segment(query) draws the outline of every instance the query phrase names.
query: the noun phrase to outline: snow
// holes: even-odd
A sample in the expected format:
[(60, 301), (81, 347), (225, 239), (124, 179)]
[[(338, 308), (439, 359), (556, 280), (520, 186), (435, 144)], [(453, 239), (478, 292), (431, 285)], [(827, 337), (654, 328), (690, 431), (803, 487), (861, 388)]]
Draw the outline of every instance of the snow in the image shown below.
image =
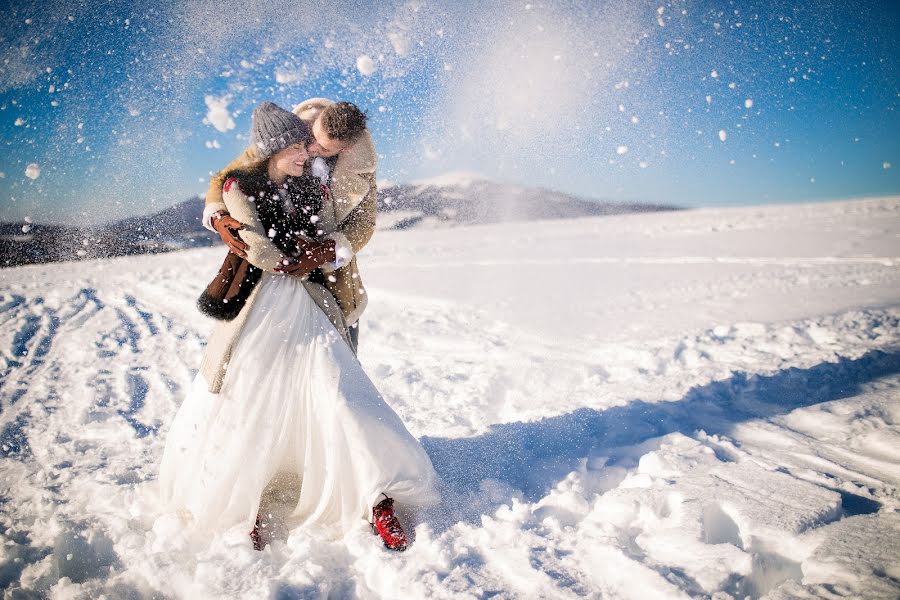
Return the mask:
[(25, 171), (25, 175), (32, 180), (36, 180), (40, 176), (41, 172), (40, 166), (36, 163), (31, 163), (27, 165)]
[(752, 99), (751, 98), (747, 98), (744, 102), (744, 107), (748, 109), (752, 108), (754, 103)]
[(718, 136), (720, 140), (720, 141), (725, 142), (727, 138), (727, 133), (725, 130), (721, 130), (718, 132)]
[(360, 55), (356, 61), (356, 66), (360, 73), (365, 76), (370, 76), (374, 73), (375, 69), (375, 64), (371, 57), (367, 55)]
[(274, 70), (276, 82), (280, 84), (294, 84), (302, 81), (306, 78), (307, 70), (304, 65), (300, 67), (284, 65), (280, 65)]
[(437, 510), (406, 516), (416, 541), (400, 555), (385, 551), (363, 523), (343, 540), (295, 530), (257, 554), (244, 531), (233, 530), (197, 545), (184, 538), (176, 519), (156, 511), (153, 485), (167, 429), (201, 356), (212, 323), (198, 315), (194, 301), (222, 260), (223, 247), (126, 258), (0, 269), (0, 460), (4, 503), (0, 518), (0, 583), (11, 597), (336, 598), (454, 597), (553, 598), (897, 598), (900, 548), (900, 269), (900, 197), (820, 204), (720, 209), (378, 233), (358, 258), (371, 301), (362, 321), (360, 361), (388, 400), (427, 449), (444, 481), (444, 502)]
[(387, 36), (395, 52), (399, 56), (405, 56), (409, 51), (409, 40), (404, 34), (396, 32), (389, 32)]
[(616, 149), (616, 153), (619, 155), (623, 155), (627, 153), (629, 148), (625, 145), (618, 145)]
[(423, 187), (447, 187), (456, 186), (464, 188), (470, 186), (474, 183), (485, 180), (485, 176), (473, 171), (454, 171), (428, 178), (417, 179), (411, 182), (412, 185)]
[(212, 125), (217, 130), (223, 133), (235, 128), (236, 125), (227, 107), (231, 101), (231, 97), (227, 95), (221, 97), (217, 97), (212, 95), (205, 95), (204, 100), (208, 110), (205, 121)]

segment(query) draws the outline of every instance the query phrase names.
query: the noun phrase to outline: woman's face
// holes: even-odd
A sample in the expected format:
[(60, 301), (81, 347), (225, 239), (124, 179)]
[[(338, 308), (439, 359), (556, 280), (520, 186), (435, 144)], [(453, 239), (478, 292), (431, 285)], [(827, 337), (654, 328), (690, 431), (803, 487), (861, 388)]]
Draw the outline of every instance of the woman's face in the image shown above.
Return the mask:
[(297, 143), (285, 148), (271, 157), (270, 161), (276, 171), (285, 176), (299, 176), (303, 174), (304, 163), (308, 158), (308, 154), (304, 144)]

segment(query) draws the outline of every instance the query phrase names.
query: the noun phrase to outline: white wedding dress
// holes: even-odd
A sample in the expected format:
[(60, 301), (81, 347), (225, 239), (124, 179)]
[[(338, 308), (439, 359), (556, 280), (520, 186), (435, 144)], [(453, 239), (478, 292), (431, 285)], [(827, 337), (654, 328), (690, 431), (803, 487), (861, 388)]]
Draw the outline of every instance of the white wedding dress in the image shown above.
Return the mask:
[(344, 533), (371, 517), (371, 510), (385, 492), (400, 505), (425, 507), (437, 503), (436, 474), (426, 452), (382, 398), (343, 339), (297, 278), (263, 273), (250, 314), (235, 345), (220, 394), (211, 394), (203, 377), (198, 373), (170, 428), (160, 470), (160, 490), (167, 507), (187, 517), (191, 528), (219, 532), (241, 523), (249, 530), (254, 524), (263, 491), (274, 482), (287, 482), (297, 492), (291, 501), (290, 526), (319, 525)]

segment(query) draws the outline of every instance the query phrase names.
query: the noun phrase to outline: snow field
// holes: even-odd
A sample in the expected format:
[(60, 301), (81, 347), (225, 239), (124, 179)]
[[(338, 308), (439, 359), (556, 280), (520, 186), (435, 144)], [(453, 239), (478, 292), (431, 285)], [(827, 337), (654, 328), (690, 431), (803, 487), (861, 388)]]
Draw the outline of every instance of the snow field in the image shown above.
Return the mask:
[(360, 258), (371, 301), (362, 325), (360, 360), (389, 402), (422, 441), (444, 481), (442, 506), (425, 513), (404, 515), (417, 538), (408, 553), (386, 552), (363, 524), (344, 540), (331, 540), (313, 531), (279, 532), (265, 552), (253, 552), (245, 531), (232, 530), (210, 541), (189, 539), (172, 516), (158, 514), (152, 489), (168, 426), (199, 361), (211, 323), (197, 313), (193, 303), (224, 255), (220, 249), (1, 270), (0, 279), (0, 470), (5, 490), (0, 497), (0, 583), (6, 597), (107, 598), (411, 597), (478, 598), (896, 597), (899, 589), (900, 375), (897, 235), (899, 202), (889, 199), (793, 207), (765, 207), (462, 228), (447, 231), (379, 233)]

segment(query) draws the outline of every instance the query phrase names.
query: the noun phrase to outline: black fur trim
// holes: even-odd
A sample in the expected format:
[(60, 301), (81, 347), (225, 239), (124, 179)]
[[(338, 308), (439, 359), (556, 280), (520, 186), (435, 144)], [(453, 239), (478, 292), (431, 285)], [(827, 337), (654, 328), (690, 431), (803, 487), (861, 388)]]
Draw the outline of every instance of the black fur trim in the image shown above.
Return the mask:
[(228, 321), (233, 320), (239, 313), (245, 302), (234, 300), (230, 302), (213, 298), (205, 289), (198, 298), (197, 305), (199, 310), (204, 314), (215, 319)]

